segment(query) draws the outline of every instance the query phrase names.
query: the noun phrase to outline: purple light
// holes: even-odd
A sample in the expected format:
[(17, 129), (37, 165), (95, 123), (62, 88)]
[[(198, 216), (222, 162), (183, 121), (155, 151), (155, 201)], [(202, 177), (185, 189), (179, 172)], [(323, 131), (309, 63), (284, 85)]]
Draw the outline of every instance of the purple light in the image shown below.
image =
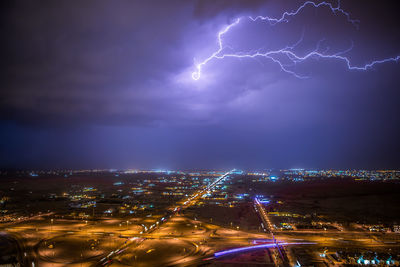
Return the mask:
[[(263, 245), (258, 245), (246, 247), (237, 248), (223, 251), (218, 252), (214, 253), (214, 256), (217, 257), (223, 256), (225, 255), (234, 253), (247, 251), (256, 249), (265, 248), (269, 248), (274, 247), (277, 245), (275, 244), (261, 244)], [(286, 243), (281, 243), (284, 244), (288, 244)]]
[(218, 252), (214, 253), (215, 258), (216, 257), (219, 257), (235, 253), (240, 252), (244, 252), (252, 250), (260, 249), (265, 248), (270, 248), (274, 247), (278, 245), (282, 246), (287, 245), (305, 245), (316, 244), (314, 243), (307, 242), (295, 243), (289, 243), (283, 242), (285, 243), (280, 243), (274, 244), (276, 243), (269, 244), (265, 244), (252, 246), (236, 248), (228, 250)]

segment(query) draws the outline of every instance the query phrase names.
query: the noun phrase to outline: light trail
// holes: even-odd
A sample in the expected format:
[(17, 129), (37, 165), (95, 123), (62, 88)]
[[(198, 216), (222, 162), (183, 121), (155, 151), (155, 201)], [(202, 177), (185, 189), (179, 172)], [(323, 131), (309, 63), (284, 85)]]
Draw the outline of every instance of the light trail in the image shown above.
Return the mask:
[(258, 245), (251, 246), (245, 247), (236, 248), (218, 252), (214, 253), (214, 254), (215, 257), (219, 257), (227, 255), (236, 253), (240, 253), (258, 249), (269, 248), (273, 248), (278, 246), (293, 245), (307, 245), (316, 244), (311, 242), (307, 242), (291, 243), (284, 242), (282, 243), (274, 243)]
[(260, 215), (261, 218), (264, 223), (262, 225), (265, 232), (265, 225), (266, 225), (272, 237), (272, 239), (275, 245), (277, 245), (276, 247), (283, 262), (285, 259), (285, 258), (276, 239), (275, 238), (273, 231), (273, 227), (271, 222), (261, 202), (262, 201), (259, 201), (257, 197), (254, 200), (255, 204), (257, 207), (256, 209)]
[[(340, 14), (346, 18), (349, 23), (358, 28), (359, 21), (351, 18), (350, 14), (342, 9), (339, 0), (336, 7), (327, 2), (316, 3), (312, 1), (306, 1), (295, 10), (290, 12), (286, 11), (279, 17), (275, 18), (266, 16), (246, 17), (240, 17), (234, 20), (234, 22), (228, 25), (217, 33), (217, 39), (218, 47), (216, 51), (199, 63), (195, 65), (195, 70), (192, 74), (192, 80), (200, 80), (203, 67), (212, 60), (221, 60), (227, 58), (236, 58), (240, 59), (249, 58), (249, 59), (264, 58), (270, 60), (278, 65), (282, 71), (301, 79), (308, 78), (307, 76), (299, 74), (289, 68), (308, 59), (317, 58), (336, 60), (344, 62), (348, 70), (352, 70), (365, 71), (375, 66), (375, 65), (390, 62), (398, 62), (400, 59), (400, 55), (396, 56), (372, 61), (363, 65), (356, 65), (352, 64), (349, 58), (342, 55), (351, 50), (352, 45), (350, 49), (332, 54), (330, 54), (319, 51), (319, 42), (316, 48), (304, 55), (300, 55), (295, 52), (294, 48), (302, 39), (294, 45), (284, 47), (280, 49), (265, 51), (258, 50), (255, 52), (242, 52), (226, 53), (224, 48), (228, 47), (223, 44), (223, 36), (242, 21), (249, 20), (253, 22), (260, 21), (266, 22), (273, 25), (289, 21), (289, 17), (293, 17), (297, 15), (308, 6), (315, 8), (327, 7), (333, 14)], [(286, 59), (291, 64), (284, 64), (282, 57)]]
[[(194, 193), (185, 200), (182, 205), (177, 205), (173, 210), (172, 214), (168, 214), (164, 216), (159, 220), (148, 227), (142, 224), (144, 228), (140, 233), (143, 237), (144, 234), (149, 234), (153, 232), (157, 229), (163, 224), (167, 222), (171, 217), (180, 211), (196, 203), (196, 201), (200, 199), (204, 194), (213, 190), (215, 186), (230, 175), (230, 174), (236, 170), (234, 169), (229, 171), (216, 179), (215, 181), (205, 186)], [(122, 245), (118, 248), (112, 251), (105, 257), (100, 260), (97, 264), (103, 265), (112, 264), (112, 259), (116, 256), (123, 252), (127, 247), (133, 244), (139, 244), (144, 242), (145, 238), (139, 238), (133, 237), (135, 238), (130, 238)]]
[(264, 223), (263, 222), (263, 226), (267, 226), (268, 230), (272, 235), (272, 236), (274, 240), (273, 232), (273, 228), (274, 228), (270, 220), (269, 219), (267, 214), (265, 210), (262, 205), (261, 201), (258, 200), (258, 198), (255, 198), (254, 200), (256, 207), (257, 212), (259, 213), (261, 218)]

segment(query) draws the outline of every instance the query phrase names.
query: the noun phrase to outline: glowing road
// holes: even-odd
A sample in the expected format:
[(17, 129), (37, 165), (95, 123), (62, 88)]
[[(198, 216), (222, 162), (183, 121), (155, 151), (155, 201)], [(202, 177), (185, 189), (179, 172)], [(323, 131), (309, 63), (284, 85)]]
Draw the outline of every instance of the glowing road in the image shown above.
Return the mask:
[(245, 247), (236, 248), (228, 250), (216, 252), (214, 255), (215, 257), (219, 257), (228, 255), (232, 254), (237, 253), (247, 252), (252, 250), (270, 248), (275, 248), (279, 246), (294, 245), (307, 245), (314, 244), (316, 243), (308, 242), (288, 243), (284, 242), (280, 242), (278, 243), (272, 243), (257, 245)]
[[(182, 210), (187, 208), (194, 204), (206, 194), (211, 193), (215, 187), (217, 185), (230, 175), (235, 169), (227, 172), (221, 176), (211, 183), (205, 186), (194, 193), (186, 199), (182, 200), (182, 204), (171, 208), (173, 212), (168, 212), (159, 220), (158, 220), (149, 227), (144, 226), (144, 230), (140, 232), (141, 235), (148, 234), (152, 233), (171, 218)], [(116, 249), (111, 251), (106, 257), (102, 258), (98, 264), (100, 266), (111, 265), (114, 257), (119, 255), (125, 251), (128, 247), (133, 245), (137, 246), (146, 240), (143, 238), (138, 238), (134, 237), (128, 239), (124, 244)]]

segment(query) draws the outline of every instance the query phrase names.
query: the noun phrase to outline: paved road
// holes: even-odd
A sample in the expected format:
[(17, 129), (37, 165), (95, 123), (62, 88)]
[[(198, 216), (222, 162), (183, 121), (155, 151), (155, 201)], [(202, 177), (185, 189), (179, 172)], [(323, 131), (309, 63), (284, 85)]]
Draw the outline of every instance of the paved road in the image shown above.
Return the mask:
[(32, 266), (32, 263), (34, 263), (34, 259), (31, 252), (31, 248), (25, 246), (26, 242), (23, 237), (17, 234), (13, 234), (1, 232), (0, 235), (0, 257), (14, 255), (16, 260), (23, 266)]
[[(166, 215), (156, 222), (149, 227), (144, 229), (140, 234), (150, 234), (157, 230), (162, 225), (167, 222), (170, 218), (174, 216), (182, 210), (187, 208), (197, 203), (197, 201), (201, 199), (204, 194), (211, 193), (214, 188), (218, 184), (231, 174), (231, 173), (236, 170), (232, 170), (219, 177), (213, 182), (207, 185), (195, 192), (191, 195), (185, 199), (184, 199), (177, 204), (168, 210), (173, 210), (166, 213)], [(126, 243), (110, 252), (107, 256), (94, 265), (97, 266), (104, 266), (111, 265), (115, 257), (120, 255), (130, 246), (137, 246), (146, 240), (144, 238), (140, 239), (134, 239), (128, 239)]]

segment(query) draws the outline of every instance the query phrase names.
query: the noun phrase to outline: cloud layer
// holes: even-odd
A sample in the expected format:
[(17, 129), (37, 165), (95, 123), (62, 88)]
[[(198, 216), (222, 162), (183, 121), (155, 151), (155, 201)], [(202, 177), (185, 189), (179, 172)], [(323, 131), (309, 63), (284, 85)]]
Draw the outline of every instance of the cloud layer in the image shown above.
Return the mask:
[[(239, 16), (248, 15), (279, 15), (284, 9), (293, 10), (301, 2), (285, 1), (194, 1), (100, 1), (87, 1), (72, 4), (68, 1), (43, 1), (7, 2), (2, 9), (1, 29), (5, 40), (2, 44), (0, 110), (3, 132), (1, 147), (6, 166), (63, 166), (62, 162), (68, 162), (67, 166), (75, 166), (73, 155), (83, 146), (92, 151), (81, 162), (96, 166), (112, 162), (111, 157), (99, 158), (97, 152), (118, 155), (115, 164), (125, 167), (135, 165), (201, 166), (218, 166), (237, 165), (263, 167), (304, 165), (311, 166), (384, 166), (396, 168), (399, 157), (396, 150), (400, 145), (395, 133), (399, 130), (397, 115), (400, 111), (398, 104), (399, 64), (390, 64), (379, 66), (368, 72), (347, 71), (341, 62), (316, 60), (297, 66), (298, 70), (308, 74), (310, 79), (300, 80), (281, 71), (274, 62), (263, 60), (240, 60), (232, 59), (216, 60), (207, 65), (200, 81), (192, 81), (191, 76), (195, 64), (217, 49), (216, 33)], [(225, 42), (234, 49), (246, 51), (262, 48), (271, 48), (294, 43), (304, 34), (304, 40), (298, 47), (300, 53), (313, 49), (319, 40), (324, 39), (322, 46), (331, 51), (342, 51), (354, 41), (354, 49), (348, 53), (355, 62), (361, 64), (379, 58), (398, 54), (399, 37), (393, 24), (397, 23), (393, 7), (377, 6), (371, 2), (356, 3), (348, 1), (342, 5), (361, 21), (358, 31), (338, 15), (333, 15), (327, 10), (308, 9), (288, 23), (274, 26), (263, 24), (245, 23), (226, 36)], [(53, 153), (56, 147), (66, 153), (54, 161)], [(34, 144), (29, 148), (20, 144), (22, 138)], [(63, 140), (70, 140), (70, 147), (58, 145)], [(39, 152), (40, 142), (46, 150)], [(97, 137), (89, 142), (95, 130)], [(193, 155), (187, 148), (199, 152)], [(244, 153), (237, 153), (235, 147)]]

